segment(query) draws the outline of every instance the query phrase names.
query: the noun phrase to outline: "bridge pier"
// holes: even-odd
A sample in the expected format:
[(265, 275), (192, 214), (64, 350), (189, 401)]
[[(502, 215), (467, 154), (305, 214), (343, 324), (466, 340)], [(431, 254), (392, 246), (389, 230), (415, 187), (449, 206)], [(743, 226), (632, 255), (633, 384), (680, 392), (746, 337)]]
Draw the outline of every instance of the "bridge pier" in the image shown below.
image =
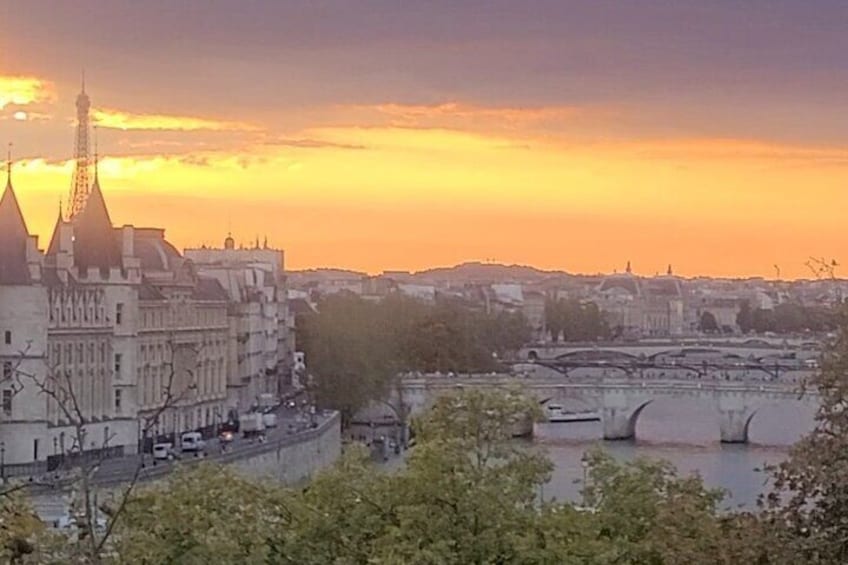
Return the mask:
[(747, 443), (750, 423), (758, 408), (750, 406), (745, 394), (718, 395), (717, 401), (720, 418), (720, 438), (722, 443)]
[(644, 408), (651, 402), (651, 400), (645, 401), (644, 400), (635, 405), (611, 406), (604, 406), (602, 410), (603, 436), (603, 440), (626, 440), (635, 438), (636, 425), (639, 415)]
[(748, 443), (749, 427), (751, 421), (755, 413), (755, 410), (745, 409), (730, 409), (726, 410), (720, 410), (720, 435), (722, 443)]

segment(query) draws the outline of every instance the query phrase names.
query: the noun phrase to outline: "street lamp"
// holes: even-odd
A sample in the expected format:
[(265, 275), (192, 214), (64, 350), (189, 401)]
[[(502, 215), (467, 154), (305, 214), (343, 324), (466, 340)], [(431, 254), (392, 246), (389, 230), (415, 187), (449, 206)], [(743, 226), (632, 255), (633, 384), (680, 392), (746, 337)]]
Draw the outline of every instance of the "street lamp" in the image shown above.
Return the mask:
[(585, 508), (586, 502), (586, 497), (587, 481), (589, 465), (589, 460), (585, 453), (581, 456), (582, 476), (582, 504)]

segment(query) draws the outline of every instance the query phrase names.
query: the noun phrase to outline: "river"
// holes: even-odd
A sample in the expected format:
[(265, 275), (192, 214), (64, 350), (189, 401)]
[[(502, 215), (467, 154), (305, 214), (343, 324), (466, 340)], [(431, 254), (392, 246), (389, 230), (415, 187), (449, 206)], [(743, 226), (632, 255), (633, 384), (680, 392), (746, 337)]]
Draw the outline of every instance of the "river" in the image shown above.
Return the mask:
[(645, 408), (637, 422), (636, 439), (631, 441), (602, 441), (601, 423), (597, 422), (537, 424), (534, 443), (544, 447), (555, 465), (551, 481), (543, 488), (542, 496), (546, 499), (579, 501), (583, 472), (581, 458), (586, 450), (598, 444), (617, 458), (629, 460), (638, 457), (662, 458), (672, 463), (683, 474), (699, 472), (707, 486), (724, 488), (729, 493), (723, 507), (754, 509), (758, 495), (767, 490), (766, 475), (760, 471), (764, 464), (778, 463), (787, 456), (788, 448), (813, 426), (814, 408), (791, 402), (775, 403), (759, 410), (752, 421), (749, 432), (751, 443), (742, 445), (728, 445), (719, 443), (719, 425), (714, 407), (705, 402), (683, 399), (668, 399), (653, 403)]

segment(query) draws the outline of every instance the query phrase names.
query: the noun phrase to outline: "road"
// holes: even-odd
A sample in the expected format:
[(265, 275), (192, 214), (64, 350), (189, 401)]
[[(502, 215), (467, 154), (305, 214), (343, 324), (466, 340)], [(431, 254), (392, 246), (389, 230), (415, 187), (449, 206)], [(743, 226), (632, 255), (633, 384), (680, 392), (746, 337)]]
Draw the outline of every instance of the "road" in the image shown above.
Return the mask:
[[(163, 478), (179, 464), (207, 461), (230, 463), (288, 444), (299, 441), (313, 430), (311, 420), (317, 428), (331, 419), (334, 413), (318, 411), (313, 418), (303, 410), (280, 407), (277, 411), (278, 425), (266, 431), (266, 438), (265, 442), (236, 437), (223, 452), (217, 438), (207, 441), (205, 456), (196, 457), (191, 454), (185, 454), (173, 461), (158, 461), (154, 464), (151, 454), (134, 454), (103, 461), (94, 477), (94, 484), (100, 488), (107, 488), (129, 483), (140, 468), (139, 480), (145, 482)], [(35, 511), (46, 521), (51, 522), (66, 514), (70, 481), (60, 479), (54, 487), (37, 486), (29, 489)]]

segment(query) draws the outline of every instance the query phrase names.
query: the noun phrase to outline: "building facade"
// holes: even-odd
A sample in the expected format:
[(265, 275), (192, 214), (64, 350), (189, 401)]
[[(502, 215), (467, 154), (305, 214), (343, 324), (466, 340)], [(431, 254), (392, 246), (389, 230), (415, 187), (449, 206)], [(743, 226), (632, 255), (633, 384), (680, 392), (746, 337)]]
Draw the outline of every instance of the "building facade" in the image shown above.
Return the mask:
[(293, 318), (289, 315), (284, 265), (284, 251), (257, 244), (251, 248), (236, 248), (233, 238), (229, 235), (225, 240), (223, 248), (209, 248), (185, 249), (185, 255), (203, 276), (216, 281), (224, 289), (228, 302), (229, 324), (229, 361), (231, 369), (227, 384), (229, 408), (243, 412), (258, 404), (262, 395), (279, 396), (286, 387), (291, 384), (294, 361), (294, 337)]
[[(7, 163), (7, 182), (0, 200), (0, 453), (0, 469), (7, 474), (34, 474), (87, 454), (109, 456), (130, 453), (162, 436), (172, 437), (184, 431), (213, 428), (225, 418), (230, 407), (244, 408), (261, 393), (279, 394), (279, 373), (293, 362), (285, 296), (282, 251), (229, 249), (218, 269), (206, 262), (198, 266), (166, 240), (164, 229), (113, 225), (99, 181), (95, 158), (90, 185), (85, 184), (88, 174), (75, 172), (71, 202), (67, 215), (60, 211), (46, 252), (39, 249), (37, 238), (29, 233), (12, 184), (12, 162)], [(87, 166), (87, 159), (77, 154), (77, 168)], [(80, 128), (87, 123), (85, 112), (80, 111)], [(87, 96), (77, 108), (87, 111)]]

